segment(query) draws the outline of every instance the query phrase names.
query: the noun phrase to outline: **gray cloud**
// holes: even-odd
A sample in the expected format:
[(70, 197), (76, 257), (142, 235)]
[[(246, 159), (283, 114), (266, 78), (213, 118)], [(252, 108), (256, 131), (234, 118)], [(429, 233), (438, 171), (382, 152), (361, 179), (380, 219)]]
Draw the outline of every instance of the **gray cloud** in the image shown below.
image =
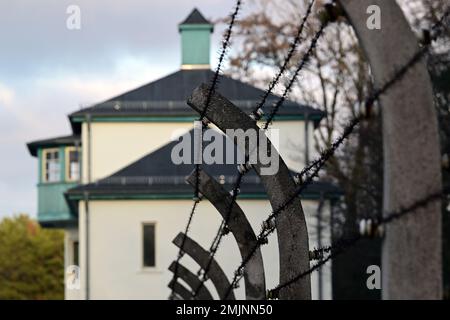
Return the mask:
[[(193, 1), (167, 0), (163, 1), (145, 0), (80, 0), (76, 1), (58, 0), (17, 0), (0, 2), (1, 25), (0, 32), (1, 46), (0, 73), (3, 77), (7, 74), (14, 78), (34, 74), (50, 73), (56, 70), (73, 70), (90, 73), (94, 66), (96, 71), (107, 71), (116, 60), (125, 55), (143, 56), (162, 65), (177, 65), (179, 61), (179, 46), (177, 24), (182, 21), (194, 6), (198, 6), (205, 16), (217, 18), (229, 12), (234, 2), (223, 0), (201, 0)], [(70, 30), (66, 29), (67, 7), (73, 3), (81, 8), (81, 30)]]

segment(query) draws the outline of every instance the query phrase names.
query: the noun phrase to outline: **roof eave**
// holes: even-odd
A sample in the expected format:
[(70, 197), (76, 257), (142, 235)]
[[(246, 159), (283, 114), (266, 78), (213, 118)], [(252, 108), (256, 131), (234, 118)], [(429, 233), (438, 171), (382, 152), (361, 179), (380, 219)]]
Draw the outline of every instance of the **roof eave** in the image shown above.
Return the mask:
[[(41, 148), (53, 147), (64, 146), (70, 146), (75, 145), (77, 141), (81, 142), (79, 135), (75, 134), (71, 136), (58, 137), (41, 140), (38, 140), (27, 143), (26, 145), (29, 152), (33, 157), (37, 157), (37, 150)], [(67, 140), (65, 141), (57, 141), (59, 140)]]

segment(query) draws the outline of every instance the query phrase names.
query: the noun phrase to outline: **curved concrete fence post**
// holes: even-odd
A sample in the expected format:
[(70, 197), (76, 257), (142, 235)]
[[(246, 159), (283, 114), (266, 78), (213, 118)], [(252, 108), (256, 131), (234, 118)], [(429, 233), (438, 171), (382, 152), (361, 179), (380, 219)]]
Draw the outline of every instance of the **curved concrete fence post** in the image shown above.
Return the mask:
[[(295, 277), (298, 273), (309, 269), (309, 248), (307, 228), (305, 218), (299, 196), (297, 197), (278, 214), (275, 221), (277, 232), (279, 250), (280, 282), (285, 282)], [(277, 152), (271, 148), (271, 141), (267, 139), (267, 150), (272, 150), (272, 158), (276, 156), (278, 160), (278, 172), (268, 175), (260, 173), (267, 167), (261, 163), (258, 153), (256, 163), (251, 165), (260, 177), (269, 198), (273, 210), (277, 210), (286, 204), (296, 190), (296, 186), (284, 162)], [(229, 129), (246, 131), (250, 129), (258, 132), (259, 128), (256, 122), (227, 99), (215, 91), (211, 97), (205, 116), (210, 121), (225, 133)], [(279, 299), (311, 299), (311, 284), (309, 275), (279, 291)], [(201, 115), (204, 111), (209, 91), (209, 85), (203, 84), (196, 88), (188, 99), (188, 104)], [(247, 157), (253, 150), (244, 142), (240, 145), (242, 141), (238, 141), (238, 146)]]
[[(212, 259), (207, 275), (210, 280), (211, 280), (217, 291), (220, 299), (235, 300), (234, 292), (230, 292), (227, 297), (225, 297), (230, 284), (224, 272), (215, 259)], [(182, 250), (187, 254), (204, 270), (208, 264), (210, 259), (210, 253), (204, 249), (196, 242), (187, 236), (186, 237)], [(177, 247), (181, 247), (183, 242), (184, 234), (180, 232), (175, 238), (173, 242)]]
[(184, 300), (193, 300), (193, 298), (191, 292), (183, 285), (176, 281), (171, 281), (168, 286), (169, 288), (173, 290), (173, 292)]
[[(236, 202), (231, 206), (233, 199), (231, 195), (214, 178), (210, 176), (204, 171), (200, 170), (198, 175), (199, 177), (199, 191), (211, 202), (221, 215), (224, 220), (227, 220), (227, 215), (229, 212), (228, 222), (227, 226), (233, 235), (237, 243), (243, 260), (250, 255), (251, 251), (257, 244), (257, 239), (250, 224), (241, 208)], [(260, 248), (258, 249), (246, 265), (244, 272), (246, 300), (260, 300), (265, 299), (266, 295), (265, 286), (265, 278), (263, 261)], [(196, 170), (187, 178), (188, 183), (195, 187), (197, 179)]]
[(175, 261), (169, 266), (169, 270), (174, 273), (176, 269), (177, 277), (181, 279), (189, 285), (192, 291), (199, 288), (197, 296), (198, 300), (213, 300), (213, 298), (209, 291), (201, 282), (195, 274), (190, 271), (185, 267), (179, 263), (177, 267)]
[[(432, 88), (425, 61), (421, 61), (413, 66), (394, 86), (381, 96), (380, 102), (382, 107), (384, 158), (384, 211), (389, 212), (410, 206), (415, 202), (441, 190), (441, 169), (437, 117), (433, 104)], [(386, 299), (442, 299), (441, 222), (441, 201), (435, 201), (411, 214), (388, 225), (382, 253), (382, 271), (383, 275), (382, 296)], [(370, 64), (376, 87), (380, 87), (384, 83), (419, 50), (418, 42), (395, 0), (339, 0), (354, 28)], [(381, 29), (370, 30), (367, 26), (368, 6), (377, 5), (381, 11)]]

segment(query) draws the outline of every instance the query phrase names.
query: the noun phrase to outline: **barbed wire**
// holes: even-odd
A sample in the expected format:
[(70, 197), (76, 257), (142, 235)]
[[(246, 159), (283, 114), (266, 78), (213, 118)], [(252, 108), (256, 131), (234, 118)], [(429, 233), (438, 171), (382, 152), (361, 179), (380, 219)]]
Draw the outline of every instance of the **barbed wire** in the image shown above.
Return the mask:
[(239, 173), (236, 183), (231, 193), (232, 198), (230, 204), (227, 209), (226, 215), (221, 224), (210, 248), (210, 255), (207, 263), (202, 273), (202, 277), (196, 289), (193, 291), (192, 296), (196, 297), (199, 291), (203, 285), (208, 279), (207, 273), (208, 273), (213, 260), (216, 253), (219, 248), (223, 236), (229, 232), (228, 225), (233, 207), (236, 205), (236, 201), (239, 191), (243, 176), (243, 174)]
[[(239, 172), (234, 186), (232, 190), (232, 200), (227, 209), (227, 213), (218, 230), (210, 248), (210, 257), (206, 266), (203, 270), (201, 268), (198, 273), (203, 275), (198, 286), (193, 292), (193, 298), (197, 295), (200, 288), (208, 279), (207, 275), (209, 271), (209, 268), (221, 243), (221, 239), (229, 232), (227, 227), (232, 210), (238, 195), (243, 176), (251, 169), (246, 163), (239, 166)], [(324, 27), (323, 24), (319, 30), (313, 38), (307, 51), (303, 56), (300, 63), (296, 69), (289, 82), (290, 85), (287, 86), (283, 94), (276, 103), (276, 109), (271, 112), (272, 120), (285, 101), (295, 79), (304, 67), (310, 55), (316, 46), (318, 40), (323, 32)], [(314, 1), (311, 1), (299, 27), (298, 38), (291, 44), (291, 48), (283, 64), (274, 80), (278, 82), (288, 63), (291, 58), (300, 39), (301, 34), (307, 19), (309, 17)], [(257, 116), (262, 116), (255, 113), (260, 110), (259, 105), (264, 104), (264, 100), (268, 97), (276, 84), (276, 82), (272, 82), (259, 104), (255, 107), (253, 115), (254, 120), (258, 120)], [(197, 184), (199, 180), (197, 175)]]
[[(233, 11), (230, 17), (230, 21), (226, 30), (222, 44), (221, 52), (220, 52), (218, 64), (215, 71), (209, 88), (208, 95), (205, 107), (198, 120), (203, 122), (201, 126), (202, 133), (206, 125), (203, 120), (209, 106), (213, 94), (217, 88), (219, 77), (228, 46), (229, 46), (232, 32), (237, 16), (241, 7), (242, 2), (241, 0), (237, 0)], [(174, 283), (178, 277), (178, 267), (180, 260), (184, 254), (183, 250), (194, 215), (199, 202), (201, 201), (201, 197), (199, 193), (199, 178), (200, 164), (195, 164), (196, 178), (197, 176), (196, 183), (193, 199), (193, 205), (190, 213), (188, 219), (183, 236), (182, 242), (179, 248), (172, 280)], [(171, 297), (174, 293), (174, 292), (172, 287)]]
[(326, 22), (322, 23), (320, 27), (318, 32), (316, 33), (312, 39), (311, 44), (295, 70), (293, 75), (285, 88), (285, 89), (279, 100), (276, 102), (267, 118), (265, 123), (263, 127), (265, 131), (272, 122), (279, 109), (287, 98), (288, 95), (292, 88), (292, 86), (295, 82), (300, 71), (302, 70), (309, 60), (312, 52), (313, 52), (316, 46), (318, 41), (327, 25), (328, 25), (329, 21), (327, 20)]
[[(371, 97), (365, 101), (365, 105), (366, 113), (370, 113), (369, 109), (370, 110), (373, 106), (373, 104), (378, 98), (381, 95), (387, 90), (396, 82), (402, 78), (409, 68), (420, 60), (424, 54), (428, 51), (431, 41), (435, 40), (440, 33), (436, 33), (433, 38), (429, 39), (429, 43), (424, 43), (424, 46), (413, 55), (409, 62), (400, 69), (395, 76), (378, 89), (376, 89)], [(322, 158), (326, 155), (323, 154), (329, 152), (326, 149), (319, 157), (303, 169), (299, 174), (299, 176), (303, 176), (309, 171), (320, 163)], [(442, 25), (448, 16), (450, 12), (448, 9), (442, 17), (432, 28), (433, 31), (437, 31), (438, 27)], [(356, 120), (359, 122), (361, 119)]]
[(308, 62), (319, 40), (327, 26), (332, 22), (336, 22), (339, 16), (343, 15), (342, 9), (336, 2), (336, 0), (332, 0), (322, 6), (324, 10), (320, 13), (319, 17), (321, 22), (319, 29), (315, 34), (312, 39), (309, 47), (306, 52), (303, 56), (301, 60), (287, 84), (283, 93), (277, 102), (273, 105), (272, 109), (263, 126), (264, 130), (268, 128), (281, 107), (292, 89), (293, 84), (296, 82), (298, 75)]
[[(417, 51), (393, 76), (379, 88), (375, 90), (365, 101), (366, 112), (352, 119), (345, 128), (343, 134), (327, 149), (322, 152), (320, 157), (307, 166), (307, 170), (302, 170), (297, 176), (300, 182), (299, 188), (291, 195), (287, 201), (278, 208), (273, 211), (263, 223), (262, 229), (257, 238), (257, 243), (252, 249), (247, 257), (241, 263), (234, 273), (234, 277), (226, 293), (225, 299), (243, 276), (239, 271), (243, 269), (248, 262), (259, 247), (267, 242), (267, 237), (276, 230), (271, 223), (279, 214), (283, 212), (286, 207), (291, 204), (314, 179), (328, 160), (333, 156), (335, 152), (350, 135), (363, 118), (370, 118), (370, 110), (375, 102), (385, 93), (404, 77), (408, 70), (418, 62), (428, 50), (431, 44), (440, 34), (438, 28), (443, 24), (449, 13), (448, 9), (443, 17), (433, 26), (432, 30), (436, 32), (434, 36)], [(311, 170), (314, 170), (307, 177), (304, 182), (302, 178)]]
[[(390, 87), (396, 82), (402, 78), (412, 65), (416, 64), (428, 50), (430, 45), (433, 40), (436, 40), (442, 31), (438, 29), (443, 25), (445, 21), (448, 17), (450, 13), (450, 9), (447, 9), (444, 13), (442, 17), (432, 26), (431, 31), (435, 33), (428, 36), (427, 42), (423, 42), (422, 48), (417, 51), (409, 61), (409, 62), (399, 69), (395, 76), (379, 88), (374, 90), (372, 96), (365, 101), (365, 113), (370, 115), (370, 111), (373, 107), (374, 102)], [(320, 163), (322, 159), (329, 150), (324, 150), (318, 158), (313, 161), (308, 165), (299, 173), (298, 177), (301, 182), (302, 177), (309, 171)], [(362, 119), (358, 119), (357, 122), (358, 122)]]
[(367, 236), (374, 238), (375, 232), (379, 228), (410, 214), (418, 212), (417, 210), (427, 206), (428, 205), (433, 202), (443, 198), (449, 190), (445, 189), (442, 191), (434, 193), (416, 202), (410, 206), (386, 214), (378, 221), (373, 221), (368, 234), (357, 233), (347, 238), (342, 238), (338, 240), (336, 244), (317, 249), (315, 251), (319, 257), (325, 253), (330, 253), (326, 258), (322, 259), (309, 269), (300, 273), (291, 279), (282, 284), (280, 284), (273, 289), (268, 290), (268, 298), (272, 299), (277, 298), (280, 290), (292, 284), (317, 270), (326, 264), (330, 260), (343, 253), (359, 241)]
[(235, 8), (233, 12), (230, 17), (230, 21), (224, 37), (217, 67), (214, 75), (212, 81), (208, 94), (205, 106), (200, 116), (200, 120), (203, 120), (207, 112), (207, 109), (210, 103), (212, 96), (216, 89), (223, 62), (225, 58), (227, 50), (229, 46), (232, 33), (232, 30), (234, 25), (241, 6), (242, 0), (237, 0), (236, 3)]
[[(324, 156), (321, 160), (319, 164), (315, 167), (315, 171), (310, 175), (307, 178), (296, 190), (293, 196), (292, 196), (281, 206), (277, 209), (272, 212), (267, 219), (263, 222), (263, 226), (261, 231), (258, 235), (257, 239), (257, 243), (252, 249), (249, 254), (242, 262), (240, 266), (236, 269), (234, 278), (229, 287), (229, 290), (227, 290), (226, 297), (230, 292), (230, 288), (236, 286), (236, 282), (240, 281), (242, 277), (237, 271), (243, 269), (248, 262), (259, 247), (267, 243), (267, 239), (269, 235), (275, 231), (276, 229), (271, 222), (300, 194), (304, 191), (304, 190), (313, 180), (318, 174), (322, 167), (325, 163), (334, 153), (337, 149), (348, 136), (352, 133), (354, 128), (358, 123), (359, 121), (354, 120), (346, 129), (343, 135), (337, 140), (333, 143), (332, 148), (328, 149)], [(271, 227), (264, 227), (266, 226), (273, 226)]]
[(303, 32), (306, 23), (312, 11), (312, 8), (316, 0), (311, 0), (303, 17), (302, 21), (299, 26), (293, 42), (291, 44), (290, 48), (286, 57), (283, 63), (275, 77), (272, 80), (269, 85), (269, 88), (265, 92), (261, 100), (255, 107), (253, 110), (253, 113), (256, 113), (258, 109), (262, 108), (266, 102), (267, 99), (279, 81), (286, 70), (290, 61), (295, 53), (297, 47), (301, 40), (301, 36)]

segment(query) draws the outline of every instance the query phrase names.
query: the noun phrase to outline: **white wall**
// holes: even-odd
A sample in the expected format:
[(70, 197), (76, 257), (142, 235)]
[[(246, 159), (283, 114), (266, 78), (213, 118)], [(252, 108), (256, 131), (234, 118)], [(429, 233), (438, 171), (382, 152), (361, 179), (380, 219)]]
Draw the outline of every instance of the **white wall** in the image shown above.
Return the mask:
[[(90, 201), (90, 299), (166, 299), (170, 291), (167, 286), (172, 274), (166, 269), (177, 255), (177, 249), (172, 243), (173, 238), (184, 228), (192, 202), (187, 200), (142, 201)], [(174, 132), (181, 129), (186, 131), (192, 128), (192, 123), (103, 123), (93, 122), (91, 126), (91, 172), (93, 181), (109, 175), (168, 143)], [(277, 121), (271, 127), (280, 130), (279, 152), (291, 170), (300, 171), (304, 165), (305, 127), (303, 121)], [(220, 223), (219, 215), (211, 205), (204, 201), (197, 212), (190, 235), (207, 249)], [(144, 222), (156, 222), (157, 241), (157, 267), (151, 270), (142, 268), (141, 254), (142, 226)], [(230, 278), (240, 261), (239, 252), (232, 236), (225, 238), (217, 257), (219, 262)], [(271, 288), (278, 284), (278, 251), (275, 234), (268, 245), (263, 247), (263, 253), (266, 269), (267, 287)], [(268, 202), (244, 200), (239, 202), (257, 234), (260, 229), (260, 224), (270, 212)], [(85, 230), (86, 221), (83, 202), (79, 202), (79, 237), (81, 276), (86, 275)], [(83, 153), (83, 181), (87, 182), (88, 162), (87, 123), (82, 125)], [(325, 278), (324, 298), (331, 298), (331, 284), (329, 266), (323, 270)], [(316, 220), (309, 218), (308, 225), (311, 236), (310, 248), (314, 248)], [(315, 215), (317, 203), (304, 201), (303, 204), (308, 216)], [(311, 122), (309, 129), (310, 160), (316, 156), (313, 150), (313, 126)], [(193, 271), (199, 269), (186, 255), (181, 262)], [(313, 274), (313, 297), (317, 297), (317, 274)], [(81, 298), (85, 298), (85, 282), (82, 278)], [(244, 298), (244, 292), (242, 288), (237, 291), (239, 298)], [(71, 292), (66, 297), (75, 299), (79, 296)], [(326, 244), (328, 235), (324, 235), (324, 241)]]
[[(135, 122), (121, 123), (113, 123), (91, 122), (91, 169), (92, 181), (106, 177), (128, 165), (155, 150), (170, 142), (172, 134), (177, 130), (189, 130), (194, 125), (191, 123), (139, 123)], [(88, 135), (87, 124), (83, 122), (82, 131), (82, 154), (83, 182), (88, 182)]]
[[(91, 169), (92, 181), (106, 177), (155, 150), (170, 142), (172, 135), (178, 131), (187, 131), (193, 127), (193, 123), (157, 123), (143, 122), (113, 123), (91, 122)], [(305, 139), (305, 125), (303, 121), (275, 121), (271, 127), (280, 130), (280, 137), (279, 152), (290, 169), (300, 172), (305, 163), (304, 155)], [(88, 180), (88, 136), (87, 123), (82, 124), (82, 161), (83, 180), (85, 184)], [(310, 159), (314, 158), (313, 124), (310, 122), (309, 133)]]
[[(64, 262), (65, 260), (64, 266), (65, 270), (64, 275), (64, 284), (67, 280), (67, 276), (66, 272), (69, 265), (74, 265), (74, 249), (73, 245), (75, 241), (79, 241), (78, 232), (78, 228), (71, 228), (65, 230), (64, 245)], [(81, 290), (69, 290), (65, 285), (65, 300), (76, 300), (81, 298)]]
[[(172, 240), (185, 226), (192, 202), (187, 200), (138, 200), (134, 201), (90, 201), (90, 299), (167, 299), (170, 291), (167, 287), (172, 275), (167, 269), (176, 256), (178, 251)], [(220, 216), (207, 201), (202, 201), (197, 209), (189, 235), (207, 249), (220, 223)], [(146, 222), (156, 222), (156, 259), (157, 267), (153, 269), (142, 269), (142, 225)], [(262, 248), (268, 289), (278, 285), (278, 248), (275, 234), (273, 234), (268, 244)], [(225, 237), (216, 257), (230, 279), (240, 260), (238, 248), (232, 235)], [(246, 214), (256, 233), (260, 230), (261, 221), (270, 213), (268, 201), (259, 200), (242, 200), (238, 202)], [(81, 275), (82, 281), (81, 298), (84, 298), (86, 265), (85, 261), (85, 218), (84, 205), (81, 201), (79, 218)], [(317, 203), (312, 201), (302, 201), (307, 216), (309, 233), (312, 234), (310, 247), (315, 248), (314, 238), (315, 219), (310, 217), (316, 214)], [(331, 289), (330, 266), (324, 267), (324, 298), (331, 299)], [(196, 273), (198, 266), (186, 255), (182, 260), (183, 265)], [(317, 272), (312, 277), (313, 298), (317, 298)], [(237, 298), (244, 298), (243, 281), (236, 293)], [(329, 234), (325, 233), (324, 242), (329, 244)], [(215, 290), (207, 283), (211, 292), (215, 295)]]
[[(274, 121), (271, 128), (280, 130), (280, 142), (278, 151), (288, 167), (292, 170), (299, 172), (305, 167), (305, 121)], [(317, 155), (314, 146), (314, 126), (312, 122), (310, 122), (308, 127), (309, 155), (310, 160), (314, 160)]]

